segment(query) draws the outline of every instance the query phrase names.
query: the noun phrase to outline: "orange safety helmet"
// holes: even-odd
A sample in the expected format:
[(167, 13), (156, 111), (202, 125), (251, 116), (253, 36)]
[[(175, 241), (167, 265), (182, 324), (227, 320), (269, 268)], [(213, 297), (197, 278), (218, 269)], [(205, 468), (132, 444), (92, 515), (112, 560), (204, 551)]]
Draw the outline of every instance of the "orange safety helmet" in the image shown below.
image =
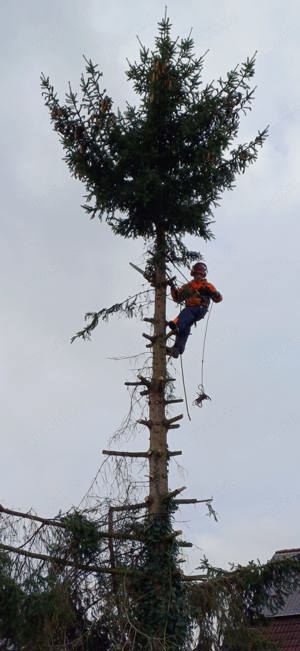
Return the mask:
[(195, 264), (194, 264), (190, 272), (192, 276), (198, 275), (202, 277), (201, 278), (205, 279), (207, 274), (207, 267), (205, 263), (199, 262)]

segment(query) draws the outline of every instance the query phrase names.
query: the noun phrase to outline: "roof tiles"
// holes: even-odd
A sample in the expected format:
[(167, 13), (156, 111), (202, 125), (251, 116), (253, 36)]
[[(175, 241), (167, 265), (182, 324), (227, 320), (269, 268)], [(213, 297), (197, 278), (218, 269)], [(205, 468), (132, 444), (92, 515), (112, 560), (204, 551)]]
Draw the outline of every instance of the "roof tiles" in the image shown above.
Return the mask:
[(282, 651), (300, 651), (300, 618), (286, 617), (272, 620), (268, 626), (267, 637), (273, 642), (277, 644)]

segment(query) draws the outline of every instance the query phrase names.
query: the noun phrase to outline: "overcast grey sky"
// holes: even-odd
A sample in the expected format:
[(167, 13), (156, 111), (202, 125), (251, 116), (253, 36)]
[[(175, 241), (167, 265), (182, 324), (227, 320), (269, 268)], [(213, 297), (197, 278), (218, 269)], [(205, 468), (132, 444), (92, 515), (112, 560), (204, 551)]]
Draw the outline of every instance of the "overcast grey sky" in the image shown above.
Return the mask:
[[(76, 89), (84, 66), (83, 53), (101, 66), (105, 88), (119, 106), (135, 99), (125, 76), (126, 58), (136, 59), (139, 50), (136, 35), (151, 48), (165, 1), (77, 0), (0, 0), (1, 58), (1, 256), (1, 418), (2, 426), (0, 502), (11, 507), (34, 510), (50, 516), (79, 503), (101, 463), (101, 451), (127, 411), (129, 398), (122, 382), (133, 377), (128, 361), (110, 361), (111, 356), (129, 355), (144, 351), (143, 324), (116, 320), (98, 327), (91, 342), (69, 344), (71, 335), (82, 326), (84, 313), (117, 302), (138, 289), (141, 281), (127, 263), (142, 261), (143, 243), (116, 239), (104, 224), (89, 220), (81, 208), (83, 187), (69, 176), (59, 143), (41, 99), (39, 81), (41, 71), (49, 75), (62, 98), (69, 79)], [(296, 1), (256, 0), (246, 4), (236, 0), (185, 0), (169, 0), (168, 9), (175, 35), (186, 36), (192, 26), (197, 53), (208, 51), (204, 72), (205, 82), (223, 75), (258, 49), (255, 83), (258, 87), (252, 113), (242, 121), (240, 140), (244, 142), (270, 122), (270, 136), (255, 165), (237, 180), (236, 191), (226, 194), (215, 214), (215, 240), (207, 244), (190, 238), (186, 243), (202, 251), (209, 268), (209, 278), (224, 294), (224, 302), (213, 309), (208, 330), (205, 367), (205, 389), (212, 398), (201, 410), (191, 406), (192, 420), (170, 434), (171, 446), (183, 449), (184, 476), (172, 469), (171, 487), (187, 484), (186, 497), (212, 497), (220, 519), (216, 525), (199, 506), (181, 512), (187, 538), (198, 545), (191, 555), (193, 565), (204, 552), (213, 563), (269, 558), (275, 549), (300, 546), (299, 497), (299, 244), (300, 226), (298, 217), (300, 137), (299, 128), (299, 6)], [(204, 326), (201, 322), (191, 337), (183, 360), (190, 403), (199, 384)], [(133, 444), (141, 450), (147, 446), (147, 432), (142, 432)], [(176, 314), (176, 306), (169, 305), (169, 316)], [(182, 394), (178, 361), (178, 393)]]

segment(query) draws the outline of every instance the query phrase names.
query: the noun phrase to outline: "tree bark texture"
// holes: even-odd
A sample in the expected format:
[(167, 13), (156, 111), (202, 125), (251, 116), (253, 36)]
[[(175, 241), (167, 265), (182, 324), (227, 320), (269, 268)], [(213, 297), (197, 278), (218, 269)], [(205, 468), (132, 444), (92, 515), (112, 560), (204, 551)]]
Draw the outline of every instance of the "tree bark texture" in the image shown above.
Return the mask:
[(166, 367), (166, 342), (165, 338), (166, 322), (166, 273), (165, 250), (165, 236), (163, 231), (157, 231), (155, 257), (155, 298), (154, 321), (153, 355), (152, 376), (149, 391), (149, 413), (150, 447), (152, 453), (149, 459), (149, 513), (153, 515), (161, 515), (164, 510), (165, 498), (168, 492), (168, 461), (167, 428), (165, 409)]

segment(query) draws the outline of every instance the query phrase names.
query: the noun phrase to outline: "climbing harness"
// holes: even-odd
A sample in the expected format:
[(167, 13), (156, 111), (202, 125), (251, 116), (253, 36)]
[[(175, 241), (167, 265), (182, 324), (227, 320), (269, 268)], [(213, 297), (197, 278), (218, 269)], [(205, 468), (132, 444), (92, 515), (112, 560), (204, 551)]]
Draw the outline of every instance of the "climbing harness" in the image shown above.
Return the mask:
[[(204, 365), (205, 349), (208, 326), (209, 320), (211, 313), (213, 305), (211, 305), (208, 315), (205, 329), (202, 353), (201, 368), (201, 382), (198, 386), (198, 391), (195, 399), (192, 404), (201, 408), (205, 400), (211, 401), (211, 397), (205, 393), (204, 386)], [(182, 355), (180, 355), (180, 359), (182, 382), (184, 394), (186, 411), (188, 417), (191, 422), (191, 415), (190, 415), (186, 389), (184, 373)], [(130, 266), (133, 268), (146, 278), (146, 280), (150, 281), (149, 277), (145, 271), (136, 265), (130, 262)], [(172, 263), (179, 273), (183, 276), (186, 281), (189, 281), (186, 277), (176, 265), (177, 264)], [(176, 326), (175, 328), (171, 334), (176, 334)], [(175, 280), (173, 279), (168, 278), (168, 280)], [(197, 326), (197, 322), (193, 325)], [(180, 306), (180, 311), (182, 309)], [(167, 324), (171, 327), (169, 323)]]
[[(202, 350), (201, 369), (201, 383), (198, 385), (196, 397), (192, 404), (193, 406), (202, 407), (205, 400), (211, 401), (211, 397), (205, 393), (204, 384), (204, 368), (205, 350), (207, 334), (208, 326), (209, 321), (213, 305), (212, 303), (209, 311), (204, 334), (203, 346)], [(182, 382), (187, 416), (191, 421), (187, 396), (184, 373), (182, 357), (180, 354), (180, 359)], [(179, 273), (183, 276), (185, 280), (188, 280), (177, 266), (173, 263), (172, 263)], [(197, 327), (197, 321), (193, 326)], [(175, 334), (175, 327), (172, 333)], [(171, 327), (169, 322), (168, 324), (170, 328)], [(182, 309), (180, 306), (180, 311)]]

